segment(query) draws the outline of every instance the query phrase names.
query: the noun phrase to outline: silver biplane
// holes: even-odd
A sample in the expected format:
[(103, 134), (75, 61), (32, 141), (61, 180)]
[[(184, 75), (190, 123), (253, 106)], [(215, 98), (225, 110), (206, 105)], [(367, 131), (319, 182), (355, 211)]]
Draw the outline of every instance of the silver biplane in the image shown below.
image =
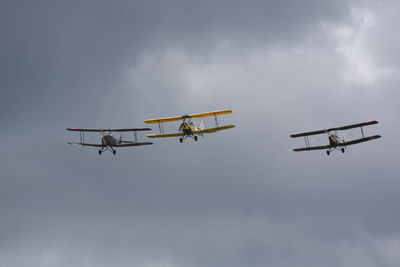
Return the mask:
[[(315, 131), (295, 134), (290, 135), (290, 137), (295, 138), (300, 137), (304, 137), (305, 141), (306, 147), (302, 148), (296, 148), (292, 150), (298, 152), (302, 151), (321, 150), (325, 150), (328, 156), (334, 150), (340, 150), (343, 154), (347, 148), (347, 146), (369, 141), (380, 138), (382, 136), (377, 135), (365, 137), (363, 127), (366, 126), (375, 124), (379, 123), (376, 121), (369, 121), (360, 123), (346, 126)], [(308, 136), (314, 135), (318, 135), (321, 134), (328, 134), (329, 145), (319, 146), (311, 146), (309, 141)], [(354, 128), (361, 128), (361, 132), (362, 138), (357, 139), (349, 141), (347, 141), (345, 135), (339, 135), (338, 131), (348, 130)]]
[[(100, 148), (98, 152), (100, 156), (103, 151), (110, 151), (115, 155), (117, 151), (113, 148), (120, 147), (126, 147), (148, 145), (152, 145), (152, 142), (138, 142), (137, 133), (139, 131), (150, 131), (152, 128), (137, 128), (115, 129), (89, 129), (71, 128), (67, 128), (68, 131), (75, 131), (79, 132), (80, 142), (75, 143), (70, 141), (68, 144), (75, 145), (96, 147)], [(101, 136), (101, 144), (86, 143), (84, 133), (87, 132), (99, 132)], [(121, 133), (118, 139), (112, 135), (112, 132), (134, 132), (134, 141), (124, 140)]]

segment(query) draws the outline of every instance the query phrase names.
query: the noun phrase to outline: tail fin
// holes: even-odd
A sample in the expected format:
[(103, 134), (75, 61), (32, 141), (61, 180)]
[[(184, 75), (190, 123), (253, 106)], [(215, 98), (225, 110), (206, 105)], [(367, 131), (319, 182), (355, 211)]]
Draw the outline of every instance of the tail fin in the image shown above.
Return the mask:
[(201, 130), (205, 129), (205, 123), (206, 122), (202, 121), (199, 126), (200, 131)]

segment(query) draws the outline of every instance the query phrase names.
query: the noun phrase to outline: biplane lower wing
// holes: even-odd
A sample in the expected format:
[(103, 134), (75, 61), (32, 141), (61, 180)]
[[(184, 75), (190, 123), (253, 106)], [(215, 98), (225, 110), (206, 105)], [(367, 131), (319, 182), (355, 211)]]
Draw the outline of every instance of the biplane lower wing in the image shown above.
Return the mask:
[(376, 136), (371, 136), (363, 138), (350, 141), (342, 143), (340, 143), (335, 146), (331, 145), (321, 146), (310, 147), (298, 148), (292, 150), (298, 152), (302, 151), (319, 150), (323, 150), (338, 147), (344, 147), (360, 143), (369, 141), (380, 138), (382, 137), (379, 135), (374, 135)]
[(147, 137), (152, 138), (157, 138), (174, 137), (181, 137), (185, 135), (184, 133), (168, 133), (166, 134), (148, 134)]
[(99, 144), (82, 143), (76, 143), (70, 142), (67, 144), (74, 145), (86, 146), (97, 147), (104, 147), (103, 145)]
[[(150, 142), (129, 142), (130, 143), (125, 143), (113, 145), (112, 147), (125, 147), (136, 146), (151, 145), (154, 143)], [(67, 144), (74, 145), (86, 146), (97, 147), (107, 147), (101, 144), (80, 143), (74, 143), (70, 142)], [(128, 141), (125, 141), (123, 142), (127, 142)]]
[[(151, 142), (131, 142), (127, 143), (120, 144), (113, 146), (114, 147), (124, 147), (137, 146), (150, 145), (154, 144)], [(126, 142), (125, 140), (124, 142)]]
[(369, 141), (380, 138), (382, 137), (379, 135), (374, 135), (376, 136), (371, 136), (359, 139), (354, 140), (347, 142), (342, 143), (341, 145), (343, 146), (347, 146), (356, 144)]
[(220, 126), (216, 127), (208, 128), (196, 131), (193, 131), (194, 134), (201, 134), (199, 135), (206, 133), (211, 133), (227, 129), (233, 128), (236, 126), (234, 125), (223, 125), (225, 126)]
[(328, 145), (324, 145), (326, 146), (319, 146), (311, 147), (297, 148), (293, 149), (293, 151), (298, 152), (304, 151), (319, 150), (323, 150), (332, 148), (334, 146)]

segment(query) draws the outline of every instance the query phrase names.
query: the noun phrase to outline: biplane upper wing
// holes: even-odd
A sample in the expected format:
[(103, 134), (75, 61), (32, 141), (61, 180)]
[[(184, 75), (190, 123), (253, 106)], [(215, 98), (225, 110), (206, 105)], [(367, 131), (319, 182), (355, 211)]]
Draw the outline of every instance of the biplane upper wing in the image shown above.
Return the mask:
[(295, 134), (291, 134), (290, 137), (294, 138), (307, 136), (314, 135), (323, 134), (328, 132), (328, 130), (319, 130), (317, 131), (307, 132)]
[(152, 119), (145, 120), (144, 122), (149, 124), (154, 123), (160, 123), (176, 121), (182, 120), (186, 118), (198, 118), (212, 116), (222, 115), (232, 113), (232, 110), (231, 110), (225, 109), (227, 110), (221, 110), (208, 112), (202, 113), (191, 114), (180, 116), (169, 117)]
[(152, 138), (157, 138), (174, 137), (181, 137), (185, 135), (185, 134), (181, 132), (182, 133), (174, 133), (158, 134), (148, 134), (147, 137)]
[(213, 116), (228, 114), (232, 113), (232, 110), (226, 109), (224, 110), (214, 111), (201, 113), (193, 114), (189, 114), (188, 117), (193, 118), (199, 118)]
[(183, 119), (183, 116), (176, 116), (174, 117), (167, 117), (163, 118), (149, 119), (144, 121), (144, 122), (149, 124), (154, 123), (162, 123), (167, 122), (178, 121)]
[(67, 130), (71, 131), (88, 132), (122, 132), (139, 131), (149, 131), (153, 129), (149, 128), (133, 128), (115, 129), (90, 129), (72, 128), (67, 128)]
[(370, 141), (376, 139), (381, 138), (381, 136), (379, 135), (373, 135), (375, 136), (371, 136), (363, 138), (350, 141), (342, 143), (341, 145), (346, 146), (352, 145), (364, 142)]
[(318, 146), (312, 147), (296, 148), (292, 150), (298, 152), (303, 151), (318, 150), (322, 150), (332, 148), (332, 146), (330, 145), (326, 145), (324, 146)]
[(373, 120), (375, 121), (369, 121), (356, 124), (344, 126), (342, 127), (333, 128), (327, 130), (329, 131), (340, 130), (346, 130), (354, 128), (366, 126), (376, 124), (379, 122), (377, 121)]
[(220, 126), (216, 127), (208, 128), (196, 131), (193, 131), (194, 134), (198, 134), (211, 133), (216, 132), (222, 130), (233, 128), (236, 126), (234, 125), (223, 125), (225, 126)]

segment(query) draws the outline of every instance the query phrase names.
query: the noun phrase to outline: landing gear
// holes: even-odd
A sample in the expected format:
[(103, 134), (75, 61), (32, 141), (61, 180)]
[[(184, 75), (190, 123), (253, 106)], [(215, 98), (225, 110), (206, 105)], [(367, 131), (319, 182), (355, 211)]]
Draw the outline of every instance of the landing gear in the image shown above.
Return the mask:
[(328, 156), (330, 155), (330, 151), (328, 149), (326, 152)]
[(116, 150), (114, 148), (113, 153), (114, 156), (116, 154)]
[(100, 156), (102, 154), (102, 150), (100, 150), (98, 152)]
[(184, 142), (183, 141), (183, 138), (179, 138), (180, 143)]
[(345, 153), (345, 149), (343, 148), (341, 148), (342, 153)]
[(198, 139), (198, 137), (196, 136), (194, 136), (194, 140), (197, 141)]

